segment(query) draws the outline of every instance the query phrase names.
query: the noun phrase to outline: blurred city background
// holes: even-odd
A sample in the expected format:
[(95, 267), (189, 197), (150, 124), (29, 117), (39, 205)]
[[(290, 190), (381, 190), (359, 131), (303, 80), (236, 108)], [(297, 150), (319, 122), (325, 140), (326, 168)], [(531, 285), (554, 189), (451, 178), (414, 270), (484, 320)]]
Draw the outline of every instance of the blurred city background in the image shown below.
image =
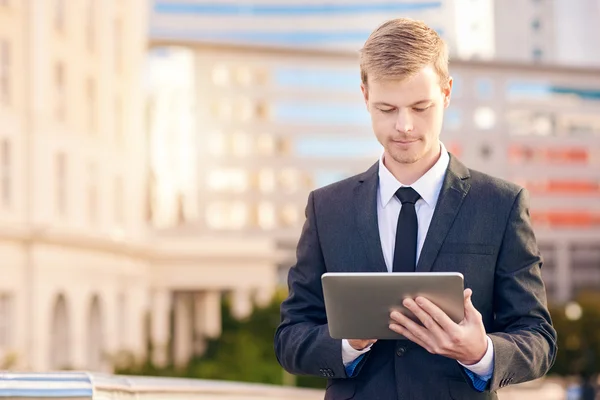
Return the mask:
[(272, 340), (302, 224), (307, 196), (311, 190), (368, 169), (383, 151), (370, 131), (370, 120), (361, 98), (358, 51), (372, 30), (387, 19), (404, 16), (426, 21), (449, 43), (454, 90), (441, 138), (447, 148), (470, 167), (521, 184), (531, 192), (531, 214), (544, 262), (543, 271), (553, 318), (559, 333), (559, 357), (550, 375), (544, 380), (501, 390), (501, 398), (576, 399), (600, 373), (600, 0), (443, 0), (439, 1), (277, 0), (0, 0), (0, 368), (18, 371), (82, 370), (135, 375), (176, 376), (324, 388), (325, 379), (287, 376), (276, 362)]

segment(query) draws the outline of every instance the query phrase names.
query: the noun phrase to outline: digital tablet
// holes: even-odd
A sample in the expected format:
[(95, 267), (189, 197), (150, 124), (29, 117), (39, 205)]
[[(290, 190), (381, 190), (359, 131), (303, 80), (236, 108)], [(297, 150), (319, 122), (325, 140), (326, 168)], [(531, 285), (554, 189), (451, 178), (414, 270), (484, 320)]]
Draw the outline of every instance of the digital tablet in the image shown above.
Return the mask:
[(404, 339), (403, 336), (389, 329), (391, 310), (398, 310), (420, 324), (418, 320), (402, 303), (405, 298), (425, 297), (442, 309), (457, 324), (464, 319), (464, 287), (463, 274), (456, 272), (440, 273), (435, 271), (425, 273), (325, 273), (321, 277), (330, 336), (335, 339)]

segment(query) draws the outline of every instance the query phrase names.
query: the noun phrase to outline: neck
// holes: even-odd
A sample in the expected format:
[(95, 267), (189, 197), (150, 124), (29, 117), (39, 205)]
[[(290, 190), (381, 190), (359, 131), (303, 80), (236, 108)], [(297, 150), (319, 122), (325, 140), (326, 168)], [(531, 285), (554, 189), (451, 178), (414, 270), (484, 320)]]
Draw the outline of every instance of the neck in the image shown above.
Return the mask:
[(390, 156), (384, 153), (384, 164), (386, 167), (398, 181), (405, 185), (411, 185), (424, 175), (428, 171), (432, 168), (439, 159), (441, 155), (441, 147), (438, 143), (438, 147), (434, 146), (434, 150), (428, 152), (425, 156), (413, 163), (400, 163), (396, 161)]

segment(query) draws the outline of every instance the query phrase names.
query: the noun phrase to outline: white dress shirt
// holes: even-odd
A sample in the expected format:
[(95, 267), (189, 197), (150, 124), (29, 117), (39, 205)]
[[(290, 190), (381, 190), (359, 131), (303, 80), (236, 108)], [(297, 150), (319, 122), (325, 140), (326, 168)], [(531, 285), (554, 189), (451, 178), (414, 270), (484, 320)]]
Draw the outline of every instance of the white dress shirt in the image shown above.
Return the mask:
[[(379, 160), (379, 180), (377, 198), (378, 225), (383, 254), (387, 269), (390, 273), (393, 269), (393, 260), (397, 223), (402, 204), (395, 196), (396, 191), (401, 187), (408, 186), (399, 182), (387, 168), (384, 164), (384, 158), (383, 153)], [(418, 223), (417, 252), (418, 261), (443, 183), (450, 158), (445, 146), (441, 143), (441, 154), (437, 162), (420, 178), (410, 186), (422, 197), (415, 204)], [(488, 346), (486, 354), (478, 363), (471, 365), (462, 365), (481, 377), (486, 377), (492, 374), (494, 355), (493, 345), (488, 335)], [(345, 338), (342, 342), (342, 355), (344, 366), (348, 365), (360, 355), (369, 351), (370, 347), (360, 351), (354, 350)]]

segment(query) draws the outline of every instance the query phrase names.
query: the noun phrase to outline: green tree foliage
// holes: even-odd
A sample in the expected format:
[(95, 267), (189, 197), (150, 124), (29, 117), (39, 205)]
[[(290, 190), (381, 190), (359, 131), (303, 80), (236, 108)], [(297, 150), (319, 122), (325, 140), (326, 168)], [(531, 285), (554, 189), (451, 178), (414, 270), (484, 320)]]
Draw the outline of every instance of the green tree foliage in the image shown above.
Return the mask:
[(280, 321), (279, 307), (286, 293), (279, 292), (266, 307), (255, 306), (251, 316), (241, 321), (233, 317), (229, 303), (226, 299), (222, 305), (222, 333), (218, 338), (208, 341), (205, 353), (201, 356), (193, 358), (184, 370), (176, 370), (172, 365), (162, 369), (155, 368), (148, 360), (140, 365), (135, 365), (130, 359), (120, 363), (116, 373), (134, 375), (169, 376), (275, 384), (294, 384), (301, 387), (324, 388), (326, 383), (325, 379), (317, 377), (292, 377), (284, 372), (275, 357), (273, 342), (275, 331)]
[(600, 292), (588, 292), (578, 295), (575, 302), (581, 306), (582, 312), (581, 316), (578, 320), (572, 321), (567, 318), (564, 305), (550, 307), (553, 322), (558, 334), (558, 352), (556, 362), (550, 373), (568, 376), (587, 376), (600, 373)]

